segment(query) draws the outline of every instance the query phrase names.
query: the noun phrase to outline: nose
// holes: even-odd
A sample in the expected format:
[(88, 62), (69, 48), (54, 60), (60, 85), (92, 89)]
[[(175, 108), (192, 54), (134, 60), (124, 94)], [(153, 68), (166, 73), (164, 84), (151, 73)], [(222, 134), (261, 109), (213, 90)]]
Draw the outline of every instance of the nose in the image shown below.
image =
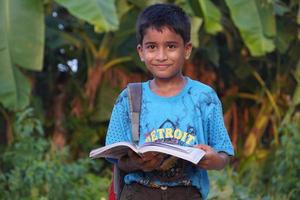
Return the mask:
[(167, 58), (167, 53), (165, 49), (163, 48), (159, 48), (156, 55), (156, 59), (159, 61), (163, 61), (167, 60), (168, 56)]

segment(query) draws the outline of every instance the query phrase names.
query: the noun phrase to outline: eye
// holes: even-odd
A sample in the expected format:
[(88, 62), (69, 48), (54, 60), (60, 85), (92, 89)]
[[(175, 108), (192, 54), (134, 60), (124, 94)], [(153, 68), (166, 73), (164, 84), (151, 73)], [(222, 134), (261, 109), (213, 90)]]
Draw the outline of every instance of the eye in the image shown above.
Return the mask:
[(168, 48), (170, 49), (174, 49), (178, 47), (174, 44), (168, 44)]
[(150, 44), (146, 46), (147, 49), (151, 49), (151, 50), (155, 49), (156, 46), (152, 44)]

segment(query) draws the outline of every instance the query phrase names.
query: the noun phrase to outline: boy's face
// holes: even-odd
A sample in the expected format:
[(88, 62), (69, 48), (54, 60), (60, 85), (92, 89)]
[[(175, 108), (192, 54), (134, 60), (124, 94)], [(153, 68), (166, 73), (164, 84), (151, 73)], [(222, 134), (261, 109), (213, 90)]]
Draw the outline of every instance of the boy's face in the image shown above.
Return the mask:
[(145, 64), (148, 69), (152, 74), (154, 78), (163, 79), (171, 79), (178, 76), (182, 76), (182, 69), (185, 59), (188, 59), (191, 53), (192, 47), (191, 43), (184, 44), (183, 38), (178, 34), (171, 30), (167, 27), (162, 27), (161, 31), (155, 29), (150, 27), (145, 32), (144, 37), (142, 43), (137, 46), (137, 48), (140, 58)]

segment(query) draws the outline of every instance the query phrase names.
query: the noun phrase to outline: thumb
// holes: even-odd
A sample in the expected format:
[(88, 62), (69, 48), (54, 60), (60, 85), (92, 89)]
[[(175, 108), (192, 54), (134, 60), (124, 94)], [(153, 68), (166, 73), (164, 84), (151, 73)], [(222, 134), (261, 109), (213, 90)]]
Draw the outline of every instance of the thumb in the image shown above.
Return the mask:
[(202, 150), (206, 152), (210, 150), (211, 149), (210, 146), (203, 144), (199, 144), (195, 146), (197, 148)]

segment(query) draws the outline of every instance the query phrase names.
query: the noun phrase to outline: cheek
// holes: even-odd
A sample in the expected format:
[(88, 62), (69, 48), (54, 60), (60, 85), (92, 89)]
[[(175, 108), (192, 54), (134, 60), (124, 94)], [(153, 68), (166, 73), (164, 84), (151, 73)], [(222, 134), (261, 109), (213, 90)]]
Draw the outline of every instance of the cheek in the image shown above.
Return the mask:
[(172, 60), (179, 62), (184, 62), (185, 54), (183, 51), (177, 51), (175, 52), (170, 52), (169, 54), (169, 58)]
[(144, 54), (144, 58), (146, 62), (150, 62), (151, 60), (155, 59), (156, 55), (155, 57), (155, 53), (148, 53), (150, 52)]

